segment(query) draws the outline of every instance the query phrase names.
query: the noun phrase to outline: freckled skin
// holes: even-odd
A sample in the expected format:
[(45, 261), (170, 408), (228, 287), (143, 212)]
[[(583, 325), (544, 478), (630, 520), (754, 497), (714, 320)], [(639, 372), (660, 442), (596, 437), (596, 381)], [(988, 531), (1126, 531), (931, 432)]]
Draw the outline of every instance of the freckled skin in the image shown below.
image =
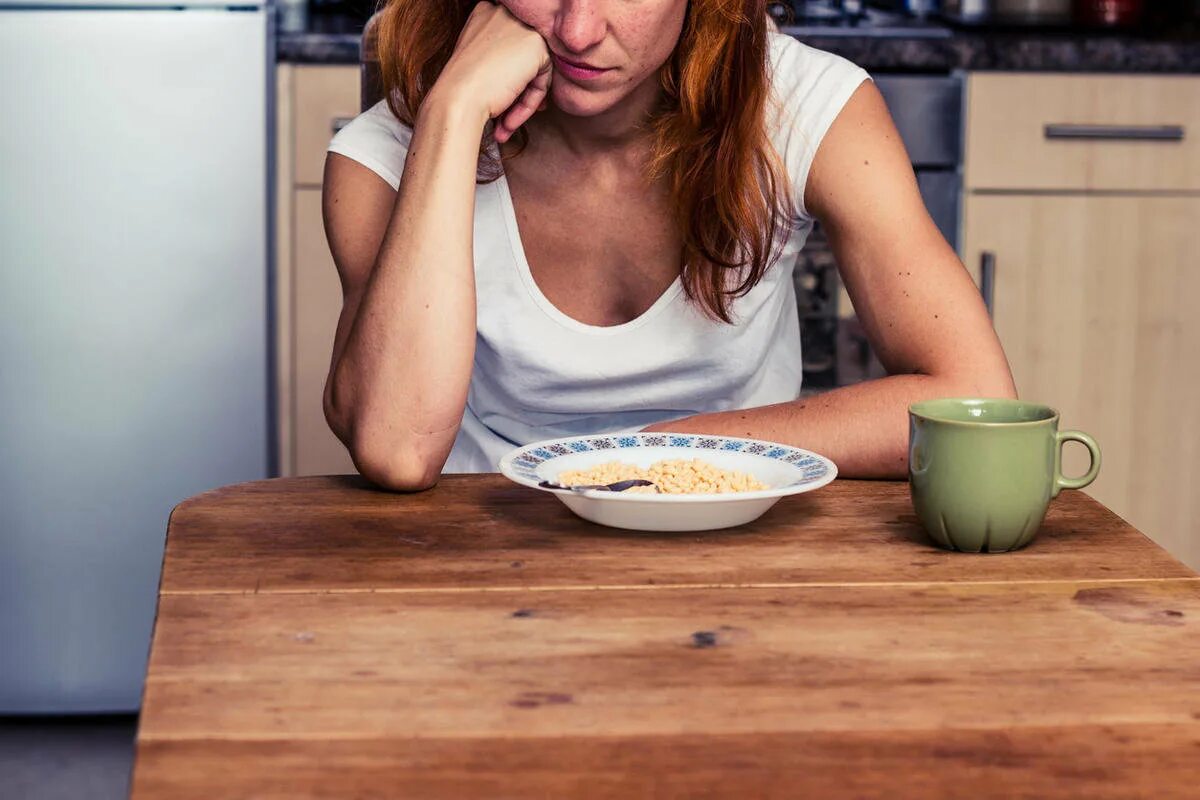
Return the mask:
[(585, 86), (573, 82), (562, 74), (555, 74), (551, 84), (550, 99), (562, 111), (575, 116), (592, 116), (613, 108), (648, 80), (655, 81), (658, 68), (668, 60), (680, 36), (687, 7), (687, 0), (503, 0), (502, 4), (517, 18), (538, 32), (546, 41), (552, 52), (573, 61), (613, 70)]
[[(353, 454), (361, 473), (387, 489), (414, 491), (433, 487), (454, 444), (469, 388), (477, 332), (471, 244), (479, 138), (498, 113), (511, 118), (495, 141), (506, 145), (512, 132), (529, 125), (527, 156), (504, 165), (510, 188), (525, 182), (528, 200), (521, 232), (561, 228), (565, 219), (592, 225), (591, 207), (618, 209), (631, 223), (611, 227), (616, 234), (638, 234), (622, 256), (591, 264), (596, 280), (582, 292), (572, 270), (546, 295), (565, 313), (598, 325), (618, 324), (642, 313), (677, 275), (679, 246), (672, 239), (668, 192), (646, 192), (643, 170), (649, 145), (645, 122), (661, 99), (657, 73), (677, 46), (689, 0), (496, 0), (478, 7), (480, 26), (458, 73), (445, 70), (419, 114), (399, 194), (368, 167), (335, 152), (328, 157), (323, 185), (323, 213), (344, 295), (324, 402), (330, 425)], [(834, 458), (843, 477), (904, 479), (908, 444), (907, 405), (920, 399), (960, 396), (1015, 397), (1011, 373), (977, 287), (924, 208), (910, 162), (878, 89), (868, 81), (854, 91), (821, 141), (804, 184), (803, 204), (828, 232), (841, 277), (889, 376), (830, 391), (805, 407), (792, 400), (746, 409), (704, 413), (648, 425), (643, 431), (740, 435), (800, 446)], [(579, 239), (546, 237), (531, 263), (561, 264), (564, 246)], [(569, 68), (548, 63), (547, 51), (562, 59), (605, 68), (593, 79), (568, 77)], [(643, 271), (638, 288), (600, 280), (629, 263)], [(545, 294), (554, 268), (533, 275)], [(569, 199), (582, 214), (563, 215)], [(611, 196), (637, 200), (616, 207)], [(510, 16), (526, 24), (532, 32), (517, 29)], [(609, 231), (584, 230), (605, 240)]]

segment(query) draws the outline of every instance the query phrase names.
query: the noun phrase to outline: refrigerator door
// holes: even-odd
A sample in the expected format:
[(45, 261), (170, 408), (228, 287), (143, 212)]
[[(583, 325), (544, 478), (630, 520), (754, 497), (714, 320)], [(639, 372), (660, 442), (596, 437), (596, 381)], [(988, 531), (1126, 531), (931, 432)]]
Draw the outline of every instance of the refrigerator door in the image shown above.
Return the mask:
[(268, 475), (267, 26), (264, 12), (133, 10), (0, 11), (0, 345), (0, 713), (123, 711), (139, 707), (168, 514), (181, 499), (216, 486)]

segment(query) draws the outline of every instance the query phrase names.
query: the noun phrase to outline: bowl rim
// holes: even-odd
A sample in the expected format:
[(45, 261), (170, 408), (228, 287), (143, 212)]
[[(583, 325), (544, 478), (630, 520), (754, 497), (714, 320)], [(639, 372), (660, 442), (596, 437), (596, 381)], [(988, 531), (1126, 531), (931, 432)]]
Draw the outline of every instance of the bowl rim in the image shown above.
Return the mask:
[[(711, 503), (749, 501), (782, 497), (814, 490), (832, 483), (838, 477), (838, 467), (832, 459), (810, 450), (769, 440), (720, 435), (662, 432), (637, 432), (630, 433), (586, 434), (537, 441), (514, 448), (503, 456), (498, 464), (500, 472), (515, 483), (562, 497), (569, 496), (615, 502), (669, 503)], [(562, 490), (549, 489), (516, 474), (511, 464), (518, 454), (532, 448), (598, 438), (614, 438), (629, 435), (656, 435), (714, 439), (720, 441), (737, 441), (763, 445), (769, 448), (784, 448), (816, 459), (824, 464), (827, 472), (816, 480), (758, 491), (702, 494), (632, 494), (594, 490), (567, 493)], [(639, 445), (635, 447), (619, 448), (614, 451), (643, 449), (650, 447), (693, 449), (667, 443), (662, 445)], [(743, 455), (766, 458), (760, 453), (747, 453), (735, 451)]]

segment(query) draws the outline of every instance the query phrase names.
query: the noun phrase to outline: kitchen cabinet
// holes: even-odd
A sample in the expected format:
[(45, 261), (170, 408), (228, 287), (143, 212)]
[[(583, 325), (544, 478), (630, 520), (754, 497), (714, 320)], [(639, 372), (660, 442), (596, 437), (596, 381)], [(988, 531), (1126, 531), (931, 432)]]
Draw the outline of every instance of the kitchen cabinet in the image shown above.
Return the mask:
[[(1200, 78), (1021, 75), (973, 75), (968, 82), (963, 258), (978, 280), (985, 255), (993, 265), (993, 318), (1022, 398), (1050, 404), (1061, 411), (1060, 427), (1083, 429), (1097, 438), (1105, 455), (1100, 477), (1087, 491), (1193, 567), (1200, 563), (1200, 376), (1200, 317), (1191, 308), (1200, 294), (1200, 153), (1189, 135), (1200, 130)], [(1115, 126), (1128, 134), (1179, 127), (1185, 139), (1046, 139), (1046, 125)], [(1068, 444), (1063, 463), (1068, 475), (1086, 470), (1087, 453)], [(1106, 92), (1113, 102), (1104, 106), (1088, 100)]]
[(1198, 190), (1200, 180), (1200, 78), (1183, 75), (1078, 75), (1007, 73), (975, 73), (968, 78), (964, 184), (970, 190), (1055, 191), (1161, 192)]
[(341, 289), (324, 234), (321, 210), (321, 185), (326, 146), (336, 129), (359, 113), (359, 69), (355, 66), (319, 66), (280, 64), (277, 71), (276, 300), (277, 410), (280, 473), (286, 475), (353, 473), (355, 469), (347, 451), (327, 427), (322, 408), (322, 395), (331, 355), (334, 332), (341, 307)]

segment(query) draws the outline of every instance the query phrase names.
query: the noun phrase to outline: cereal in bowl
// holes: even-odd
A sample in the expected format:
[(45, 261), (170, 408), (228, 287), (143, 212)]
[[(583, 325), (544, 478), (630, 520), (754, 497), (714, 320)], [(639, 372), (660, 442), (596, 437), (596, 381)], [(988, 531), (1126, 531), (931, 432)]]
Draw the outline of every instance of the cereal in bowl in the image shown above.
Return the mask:
[(747, 473), (719, 468), (700, 459), (675, 459), (655, 461), (648, 469), (617, 461), (603, 463), (586, 470), (571, 470), (560, 473), (557, 480), (562, 486), (608, 484), (625, 480), (640, 479), (652, 481), (655, 486), (639, 486), (628, 489), (624, 492), (653, 494), (657, 491), (668, 494), (706, 494), (760, 491), (770, 488)]

